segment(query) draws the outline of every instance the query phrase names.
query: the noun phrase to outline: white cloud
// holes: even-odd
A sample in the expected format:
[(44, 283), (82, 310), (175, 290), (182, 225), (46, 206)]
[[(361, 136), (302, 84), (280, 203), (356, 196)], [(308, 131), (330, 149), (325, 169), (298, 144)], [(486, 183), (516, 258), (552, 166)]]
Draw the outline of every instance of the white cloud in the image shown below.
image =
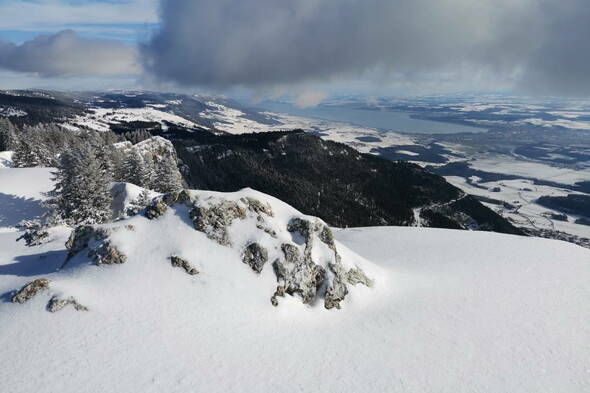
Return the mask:
[(295, 98), (294, 103), (297, 107), (301, 108), (305, 108), (314, 107), (318, 105), (327, 98), (327, 94), (323, 92), (310, 90), (306, 90), (302, 92)]
[(0, 41), (0, 68), (13, 71), (37, 74), (44, 77), (65, 76), (115, 76), (137, 74), (142, 71), (138, 61), (138, 52), (136, 47), (125, 45), (117, 41), (110, 40), (83, 38), (70, 30), (65, 30), (51, 35), (42, 35), (18, 45)]

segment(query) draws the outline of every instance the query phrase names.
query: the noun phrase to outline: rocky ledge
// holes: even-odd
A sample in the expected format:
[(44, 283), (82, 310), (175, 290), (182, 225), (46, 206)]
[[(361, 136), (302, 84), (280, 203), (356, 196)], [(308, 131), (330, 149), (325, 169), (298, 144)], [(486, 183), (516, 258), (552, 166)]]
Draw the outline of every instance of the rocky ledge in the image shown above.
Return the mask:
[[(148, 219), (148, 225), (158, 225), (158, 221), (166, 214), (184, 215), (186, 223), (191, 223), (193, 229), (206, 235), (201, 241), (216, 242), (219, 246), (232, 248), (238, 251), (242, 262), (248, 266), (254, 274), (265, 274), (269, 268), (276, 280), (276, 290), (269, 294), (272, 305), (278, 306), (281, 298), (289, 295), (298, 298), (305, 304), (315, 304), (321, 302), (326, 309), (339, 308), (348, 295), (350, 286), (357, 285), (372, 286), (373, 282), (360, 267), (349, 261), (343, 261), (331, 229), (320, 219), (303, 215), (276, 200), (266, 201), (263, 195), (251, 190), (227, 194), (184, 190), (179, 192), (169, 193), (154, 199), (141, 214)], [(69, 251), (67, 262), (75, 256), (82, 254), (98, 265), (113, 265), (125, 263), (128, 259), (115, 245), (113, 239), (119, 231), (135, 231), (134, 227), (123, 220), (108, 225), (82, 226), (74, 230), (66, 245)], [(168, 264), (175, 268), (179, 267), (198, 280), (198, 273), (206, 271), (206, 266), (199, 266), (199, 271), (186, 255), (168, 255)], [(69, 303), (77, 309), (77, 305), (68, 298), (54, 301), (51, 309), (60, 309)], [(281, 213), (276, 215), (273, 206), (277, 206)], [(198, 253), (199, 249), (196, 245), (194, 251)]]

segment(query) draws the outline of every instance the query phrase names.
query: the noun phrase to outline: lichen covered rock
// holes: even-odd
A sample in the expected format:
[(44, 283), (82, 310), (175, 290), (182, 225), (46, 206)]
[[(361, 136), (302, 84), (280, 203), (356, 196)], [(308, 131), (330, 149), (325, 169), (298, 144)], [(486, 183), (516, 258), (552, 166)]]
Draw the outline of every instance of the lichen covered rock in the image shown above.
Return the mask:
[(39, 278), (29, 283), (19, 290), (12, 298), (12, 302), (21, 304), (26, 302), (32, 298), (40, 292), (49, 289), (50, 280), (43, 278)]
[(262, 203), (260, 200), (249, 197), (245, 197), (240, 199), (247, 207), (251, 211), (258, 214), (264, 214), (271, 217), (274, 217), (274, 212), (273, 214), (272, 207), (267, 203)]
[(236, 202), (227, 200), (207, 207), (203, 207), (195, 205), (190, 212), (190, 217), (193, 222), (195, 229), (206, 234), (206, 236), (222, 245), (231, 245), (227, 230), (235, 219), (242, 219), (246, 217), (246, 210)]
[(328, 283), (325, 295), (324, 305), (326, 309), (330, 309), (335, 308), (340, 309), (340, 302), (343, 301), (348, 293), (348, 289), (345, 282), (346, 274), (342, 265), (338, 259), (337, 263), (329, 264), (329, 269), (332, 276)]
[(311, 304), (315, 299), (319, 288), (323, 285), (325, 277), (325, 272), (324, 268), (314, 263), (310, 258), (306, 258), (301, 256), (297, 247), (291, 244), (283, 244), (281, 248), (284, 255), (284, 260), (277, 259), (273, 263), (273, 268), (277, 278), (278, 286), (282, 288), (277, 290), (279, 293), (284, 292), (290, 295), (299, 294), (304, 304)]
[(368, 287), (373, 287), (374, 281), (366, 276), (364, 272), (359, 268), (351, 268), (346, 274), (346, 279), (349, 284), (353, 285), (362, 284)]
[(106, 240), (94, 249), (90, 250), (89, 255), (95, 262), (98, 265), (106, 264), (105, 265), (121, 264), (126, 262), (127, 258), (124, 254), (120, 252), (117, 248), (112, 245), (110, 241)]
[[(368, 286), (372, 281), (368, 279), (360, 269), (347, 272), (343, 266), (341, 256), (338, 254), (332, 230), (319, 220), (313, 221), (301, 218), (294, 218), (288, 224), (287, 228), (289, 232), (297, 233), (304, 239), (304, 253), (301, 257), (297, 248), (289, 244), (283, 244), (282, 248), (286, 264), (282, 264), (281, 261), (275, 261), (274, 265), (279, 286), (284, 286), (286, 294), (301, 293), (304, 303), (309, 303), (318, 295), (318, 291), (323, 290), (319, 295), (323, 295), (325, 309), (340, 308), (340, 304), (345, 298), (348, 293), (347, 283), (355, 284), (362, 283)], [(314, 241), (316, 237), (333, 252), (332, 262), (328, 264), (327, 270), (316, 264), (312, 259), (312, 252), (314, 245)], [(277, 301), (276, 295), (271, 300), (274, 305)]]

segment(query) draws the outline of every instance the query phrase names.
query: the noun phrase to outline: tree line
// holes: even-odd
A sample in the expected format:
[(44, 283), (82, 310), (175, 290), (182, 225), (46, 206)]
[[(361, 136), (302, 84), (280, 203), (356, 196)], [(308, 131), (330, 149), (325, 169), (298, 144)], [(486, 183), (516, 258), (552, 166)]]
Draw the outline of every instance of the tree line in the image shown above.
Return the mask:
[(68, 130), (56, 124), (16, 127), (8, 119), (0, 119), (0, 151), (13, 151), (13, 165), (18, 168), (35, 167), (55, 167), (54, 177), (55, 187), (49, 194), (50, 198), (47, 203), (54, 215), (53, 222), (57, 219), (69, 225), (92, 224), (108, 221), (111, 217), (111, 182), (128, 182), (144, 188), (163, 193), (175, 191), (183, 187), (183, 182), (175, 160), (158, 156), (153, 152), (141, 152), (132, 147), (124, 146), (115, 149), (115, 144), (129, 139), (135, 142), (147, 139), (149, 135), (139, 132), (132, 132), (125, 135), (117, 135), (110, 131), (100, 132), (92, 130), (74, 131)]

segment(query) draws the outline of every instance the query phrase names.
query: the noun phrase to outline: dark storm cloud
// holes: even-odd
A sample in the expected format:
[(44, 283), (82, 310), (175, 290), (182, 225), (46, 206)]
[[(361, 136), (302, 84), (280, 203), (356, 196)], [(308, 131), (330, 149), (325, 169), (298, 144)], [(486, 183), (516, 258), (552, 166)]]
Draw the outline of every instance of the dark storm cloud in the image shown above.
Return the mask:
[(572, 95), (590, 95), (590, 0), (565, 0), (555, 1), (545, 0), (540, 6), (543, 17), (542, 24), (542, 35), (529, 37), (535, 49), (527, 60), (527, 66), (521, 84), (530, 91), (545, 94)]
[(518, 86), (534, 89), (541, 92), (590, 93), (589, 62), (590, 22), (590, 0), (284, 0), (162, 0), (161, 5), (161, 29), (142, 50), (146, 69), (161, 79), (186, 84), (224, 87), (236, 85), (261, 86), (317, 80), (383, 76), (392, 73), (409, 81), (420, 79), (424, 75), (438, 74), (462, 78), (461, 72), (478, 73), (511, 81)]
[(18, 45), (13, 43), (0, 41), (0, 68), (13, 71), (38, 74), (45, 77), (62, 76), (108, 76), (132, 74), (140, 71), (137, 60), (137, 49), (111, 40), (82, 38), (69, 29), (50, 35), (42, 35)]

